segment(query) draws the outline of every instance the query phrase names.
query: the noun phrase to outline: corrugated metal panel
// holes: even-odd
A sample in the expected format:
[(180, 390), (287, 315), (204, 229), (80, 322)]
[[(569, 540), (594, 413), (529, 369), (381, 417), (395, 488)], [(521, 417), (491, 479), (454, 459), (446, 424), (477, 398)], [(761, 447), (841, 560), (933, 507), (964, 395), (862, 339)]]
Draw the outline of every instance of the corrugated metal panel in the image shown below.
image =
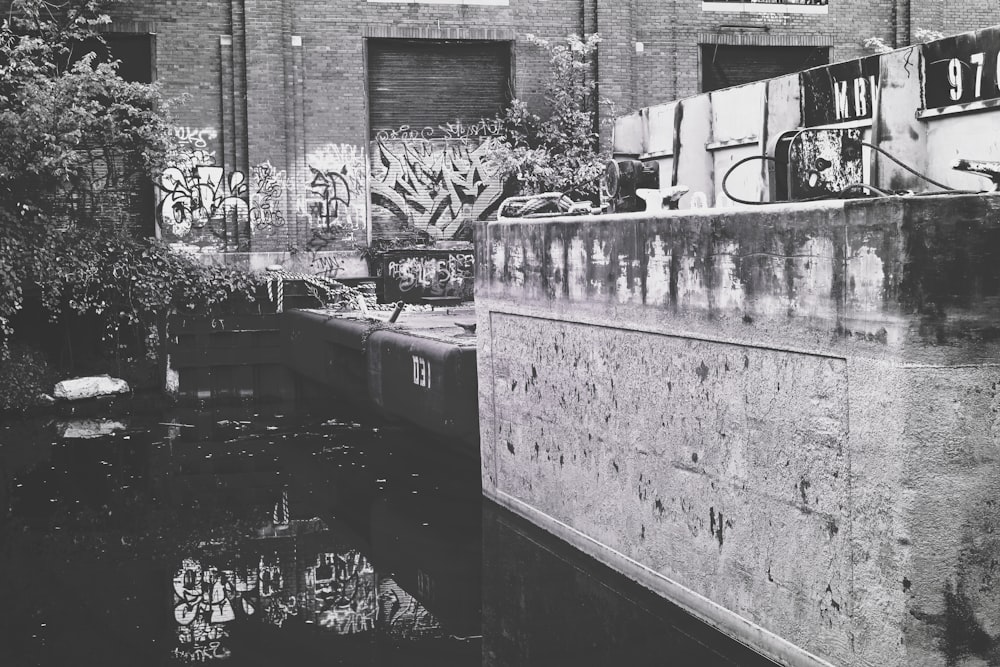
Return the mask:
[(775, 77), (804, 69), (827, 64), (829, 60), (829, 49), (824, 47), (798, 46), (733, 46), (712, 44), (702, 46), (702, 91), (707, 92)]
[(416, 129), (435, 127), (460, 120), (463, 125), (472, 125), (484, 118), (491, 118), (503, 109), (510, 98), (510, 46), (508, 42), (456, 42), (371, 39), (368, 46), (370, 124), (372, 139), (381, 130), (395, 131), (404, 126)]

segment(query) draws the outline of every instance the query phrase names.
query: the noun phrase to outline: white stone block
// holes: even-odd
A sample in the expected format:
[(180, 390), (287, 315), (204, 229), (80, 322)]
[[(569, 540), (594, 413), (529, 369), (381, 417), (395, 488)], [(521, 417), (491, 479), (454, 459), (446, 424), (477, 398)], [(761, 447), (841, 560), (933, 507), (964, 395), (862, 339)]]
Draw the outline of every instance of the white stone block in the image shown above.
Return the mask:
[(124, 380), (111, 377), (107, 375), (76, 378), (62, 381), (56, 384), (54, 394), (56, 398), (67, 400), (74, 400), (126, 393), (130, 391), (128, 383)]

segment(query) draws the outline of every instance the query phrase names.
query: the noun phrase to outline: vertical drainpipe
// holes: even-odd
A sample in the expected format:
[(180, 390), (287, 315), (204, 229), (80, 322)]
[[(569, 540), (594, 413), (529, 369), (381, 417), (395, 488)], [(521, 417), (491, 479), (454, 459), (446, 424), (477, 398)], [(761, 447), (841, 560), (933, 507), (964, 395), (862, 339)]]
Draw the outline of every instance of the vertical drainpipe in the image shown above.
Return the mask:
[[(294, 99), (295, 91), (294, 52), (301, 49), (294, 46), (292, 4), (289, 0), (282, 0), (281, 5), (280, 23), (281, 27), (280, 44), (283, 72), (283, 85), (281, 89), (284, 99), (284, 167), (289, 183), (285, 196), (285, 220), (295, 220), (294, 195), (297, 160), (297, 154), (295, 138), (296, 114)], [(289, 233), (297, 233), (296, 225), (291, 228), (286, 224), (285, 230), (286, 236), (285, 243), (291, 243), (296, 236), (289, 238)]]
[(898, 48), (907, 46), (911, 44), (911, 13), (910, 4), (911, 0), (894, 0), (894, 21), (895, 33), (894, 46)]

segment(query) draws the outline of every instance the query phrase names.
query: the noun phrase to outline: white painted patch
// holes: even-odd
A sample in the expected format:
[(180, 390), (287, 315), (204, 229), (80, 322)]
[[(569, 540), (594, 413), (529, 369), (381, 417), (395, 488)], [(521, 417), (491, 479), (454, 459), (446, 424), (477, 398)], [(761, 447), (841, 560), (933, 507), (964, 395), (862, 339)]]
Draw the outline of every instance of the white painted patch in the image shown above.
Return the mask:
[(431, 388), (431, 381), (430, 366), (427, 360), (417, 355), (412, 355), (413, 369), (413, 384), (427, 389)]
[(646, 304), (655, 306), (665, 305), (669, 297), (670, 267), (672, 259), (672, 254), (663, 250), (663, 242), (661, 236), (657, 234), (647, 245), (647, 253), (648, 257), (646, 275)]
[(574, 300), (585, 300), (587, 293), (586, 264), (587, 260), (587, 252), (583, 240), (579, 238), (573, 238), (570, 245), (566, 270), (570, 297)]
[(848, 275), (849, 301), (854, 308), (866, 312), (880, 311), (882, 302), (884, 278), (884, 265), (874, 248), (863, 246), (849, 259), (847, 270)]

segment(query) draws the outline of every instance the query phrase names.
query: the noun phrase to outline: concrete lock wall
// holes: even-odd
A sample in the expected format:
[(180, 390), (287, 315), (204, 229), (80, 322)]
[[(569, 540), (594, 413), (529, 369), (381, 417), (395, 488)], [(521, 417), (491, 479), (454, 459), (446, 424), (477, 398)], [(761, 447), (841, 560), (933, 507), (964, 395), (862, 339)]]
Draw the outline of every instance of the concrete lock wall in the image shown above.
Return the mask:
[(993, 665), (1000, 654), (1000, 586), (996, 581), (1000, 549), (998, 434), (1000, 407), (1000, 199), (993, 196), (942, 196), (778, 205), (750, 210), (708, 210), (492, 223), (477, 239), (477, 292), (483, 493), (786, 665)]

